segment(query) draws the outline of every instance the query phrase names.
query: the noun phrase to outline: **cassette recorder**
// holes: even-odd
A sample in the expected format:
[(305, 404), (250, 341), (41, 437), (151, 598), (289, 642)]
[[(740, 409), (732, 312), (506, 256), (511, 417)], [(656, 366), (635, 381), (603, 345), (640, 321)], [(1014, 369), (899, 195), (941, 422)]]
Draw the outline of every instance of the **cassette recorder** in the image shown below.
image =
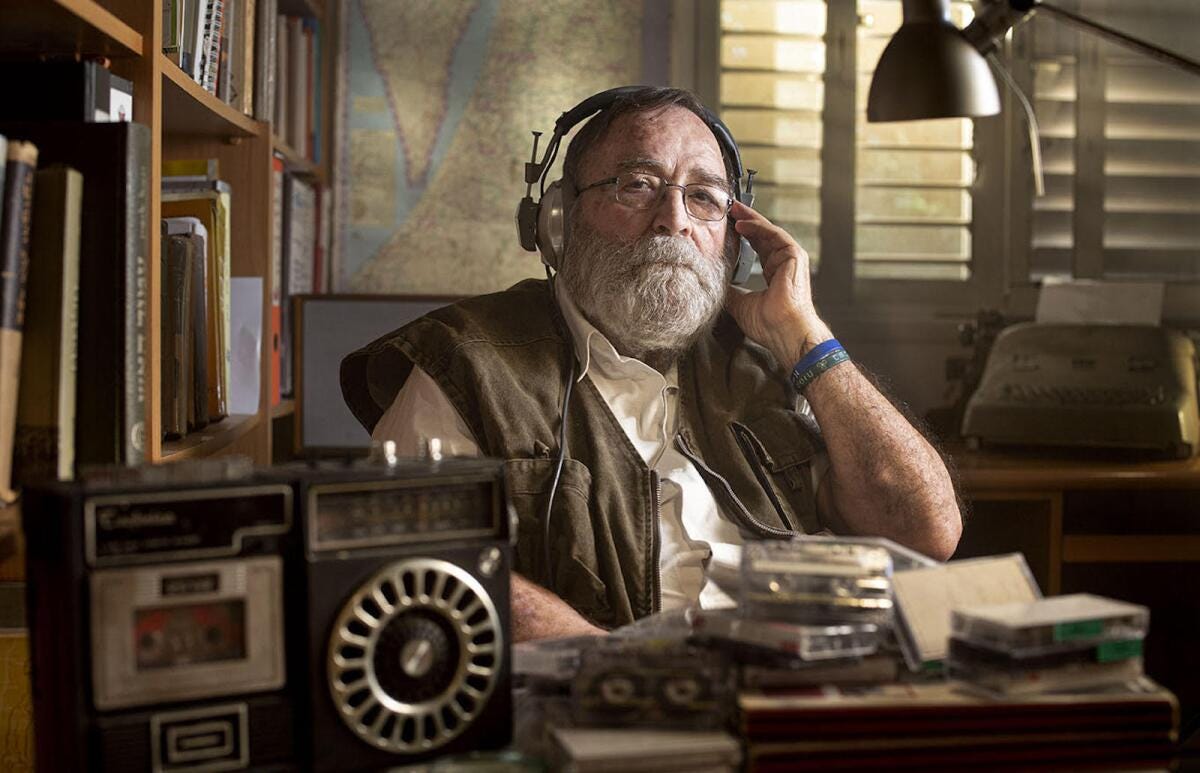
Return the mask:
[(364, 770), (403, 765), (440, 754), (505, 746), (511, 737), (509, 601), (510, 528), (500, 464), (482, 459), (437, 462), (361, 463), (273, 469), (253, 474), (239, 465), (194, 463), (28, 490), (23, 514), (27, 539), (37, 762), (41, 769), (178, 772), (256, 769)]
[(37, 766), (42, 770), (166, 771), (239, 769), (289, 764), (293, 757), (293, 720), (287, 686), (284, 618), (285, 555), (294, 517), (292, 487), (253, 479), (246, 464), (203, 464), (148, 469), (141, 473), (26, 489), (23, 513), (28, 559), (28, 586)]

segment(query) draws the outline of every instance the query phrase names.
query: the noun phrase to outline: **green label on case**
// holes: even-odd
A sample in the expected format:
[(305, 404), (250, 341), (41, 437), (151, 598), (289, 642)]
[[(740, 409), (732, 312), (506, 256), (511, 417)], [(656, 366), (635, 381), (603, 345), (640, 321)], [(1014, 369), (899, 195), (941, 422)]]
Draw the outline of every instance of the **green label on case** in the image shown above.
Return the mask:
[(1097, 662), (1105, 663), (1123, 660), (1141, 656), (1143, 652), (1143, 642), (1140, 638), (1130, 640), (1121, 640), (1105, 642), (1098, 645), (1096, 651)]
[(1101, 635), (1104, 627), (1102, 620), (1086, 620), (1074, 622), (1057, 624), (1054, 628), (1053, 637), (1055, 642), (1063, 642), (1094, 637)]

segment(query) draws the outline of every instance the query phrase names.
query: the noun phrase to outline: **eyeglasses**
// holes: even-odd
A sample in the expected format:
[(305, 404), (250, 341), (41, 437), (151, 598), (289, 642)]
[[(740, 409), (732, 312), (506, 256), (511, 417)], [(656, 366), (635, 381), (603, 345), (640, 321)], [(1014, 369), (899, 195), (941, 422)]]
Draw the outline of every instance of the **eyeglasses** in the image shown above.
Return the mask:
[(726, 190), (717, 185), (702, 183), (693, 183), (685, 185), (673, 184), (658, 175), (638, 172), (627, 172), (614, 177), (599, 181), (581, 188), (578, 193), (602, 186), (614, 185), (614, 197), (617, 202), (633, 209), (644, 210), (656, 207), (669, 188), (677, 188), (682, 191), (685, 208), (689, 215), (699, 220), (712, 222), (723, 220), (728, 214), (734, 200)]

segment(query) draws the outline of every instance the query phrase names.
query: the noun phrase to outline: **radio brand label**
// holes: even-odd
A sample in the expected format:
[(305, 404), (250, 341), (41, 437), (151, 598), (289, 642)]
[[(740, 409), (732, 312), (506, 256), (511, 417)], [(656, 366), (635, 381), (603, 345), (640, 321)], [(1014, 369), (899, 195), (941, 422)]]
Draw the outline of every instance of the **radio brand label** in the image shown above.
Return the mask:
[(104, 507), (97, 510), (97, 523), (100, 529), (108, 531), (150, 528), (163, 528), (175, 526), (179, 517), (174, 511), (166, 510), (139, 510), (123, 511), (116, 507)]
[(93, 565), (158, 560), (169, 558), (231, 556), (241, 553), (248, 538), (285, 534), (290, 526), (291, 491), (280, 487), (268, 487), (183, 490), (114, 496), (101, 495), (84, 502), (88, 545), (88, 561)]

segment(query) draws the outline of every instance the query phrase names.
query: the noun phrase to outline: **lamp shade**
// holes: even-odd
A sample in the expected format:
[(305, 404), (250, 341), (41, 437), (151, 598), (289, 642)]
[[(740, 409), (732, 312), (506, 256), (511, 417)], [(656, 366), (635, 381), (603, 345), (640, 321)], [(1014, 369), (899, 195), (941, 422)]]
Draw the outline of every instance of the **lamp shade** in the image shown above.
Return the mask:
[(1000, 107), (997, 86), (984, 58), (947, 18), (938, 18), (939, 14), (920, 14), (921, 18), (911, 19), (906, 2), (905, 20), (886, 47), (874, 72), (869, 92), (867, 115), (869, 122), (880, 122), (955, 117), (978, 117), (998, 114)]

